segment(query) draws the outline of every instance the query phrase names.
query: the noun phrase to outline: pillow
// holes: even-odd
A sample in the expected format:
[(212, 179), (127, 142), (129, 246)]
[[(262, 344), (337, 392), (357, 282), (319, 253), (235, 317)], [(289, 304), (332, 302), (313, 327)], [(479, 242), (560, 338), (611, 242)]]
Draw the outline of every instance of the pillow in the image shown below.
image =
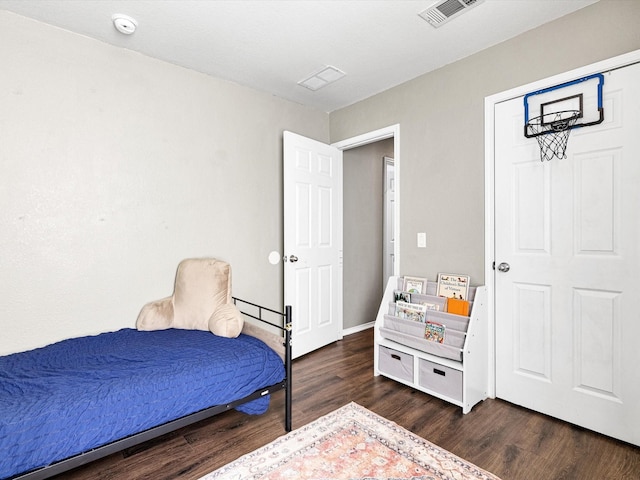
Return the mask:
[(241, 313), (233, 303), (227, 303), (219, 306), (210, 317), (209, 322), (209, 330), (216, 335), (229, 338), (235, 338), (239, 336), (242, 330), (244, 323), (244, 319)]

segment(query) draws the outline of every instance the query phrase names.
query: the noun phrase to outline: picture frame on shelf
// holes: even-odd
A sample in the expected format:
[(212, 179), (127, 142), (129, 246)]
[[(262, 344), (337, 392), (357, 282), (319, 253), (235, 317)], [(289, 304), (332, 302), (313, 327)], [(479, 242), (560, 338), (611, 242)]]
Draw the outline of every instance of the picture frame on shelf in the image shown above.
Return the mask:
[(404, 276), (403, 290), (410, 293), (425, 294), (427, 286), (427, 280), (424, 278), (418, 277)]

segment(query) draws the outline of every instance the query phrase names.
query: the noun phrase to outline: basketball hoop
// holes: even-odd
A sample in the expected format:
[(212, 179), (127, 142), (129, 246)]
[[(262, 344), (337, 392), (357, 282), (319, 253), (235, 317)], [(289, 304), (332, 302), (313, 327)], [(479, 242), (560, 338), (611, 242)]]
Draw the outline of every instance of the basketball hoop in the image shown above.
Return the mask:
[(547, 160), (548, 161), (555, 157), (562, 159), (566, 158), (566, 149), (570, 131), (578, 119), (581, 115), (580, 110), (566, 110), (546, 114), (530, 119), (525, 126), (525, 136), (529, 138), (536, 137), (539, 145), (541, 156), (541, 161)]

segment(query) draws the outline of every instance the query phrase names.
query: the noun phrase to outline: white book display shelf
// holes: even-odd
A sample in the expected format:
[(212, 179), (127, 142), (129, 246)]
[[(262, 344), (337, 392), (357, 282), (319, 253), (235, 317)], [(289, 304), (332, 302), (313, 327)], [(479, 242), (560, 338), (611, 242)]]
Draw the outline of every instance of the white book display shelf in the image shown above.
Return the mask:
[[(408, 320), (395, 316), (395, 294), (403, 289), (403, 277), (394, 276), (389, 279), (376, 319), (374, 330), (374, 376), (382, 375), (426, 393), (460, 406), (466, 415), (474, 405), (487, 398), (488, 367), (487, 324), (487, 290), (485, 286), (469, 287), (470, 312), (469, 317), (432, 310), (427, 311), (426, 320), (445, 325), (445, 334), (443, 344), (425, 339), (425, 323), (413, 320)], [(426, 296), (435, 296), (437, 282), (428, 282)], [(420, 302), (420, 297), (413, 293), (412, 302)]]

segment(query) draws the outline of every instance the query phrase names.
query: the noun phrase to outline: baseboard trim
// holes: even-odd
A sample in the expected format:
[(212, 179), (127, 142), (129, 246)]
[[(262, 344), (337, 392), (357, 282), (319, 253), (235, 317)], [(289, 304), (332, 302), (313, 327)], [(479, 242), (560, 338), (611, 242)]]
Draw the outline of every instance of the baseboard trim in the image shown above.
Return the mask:
[(370, 322), (352, 327), (345, 329), (344, 328), (341, 335), (346, 336), (357, 333), (364, 330), (371, 328), (373, 328), (375, 324), (374, 320), (373, 322)]

